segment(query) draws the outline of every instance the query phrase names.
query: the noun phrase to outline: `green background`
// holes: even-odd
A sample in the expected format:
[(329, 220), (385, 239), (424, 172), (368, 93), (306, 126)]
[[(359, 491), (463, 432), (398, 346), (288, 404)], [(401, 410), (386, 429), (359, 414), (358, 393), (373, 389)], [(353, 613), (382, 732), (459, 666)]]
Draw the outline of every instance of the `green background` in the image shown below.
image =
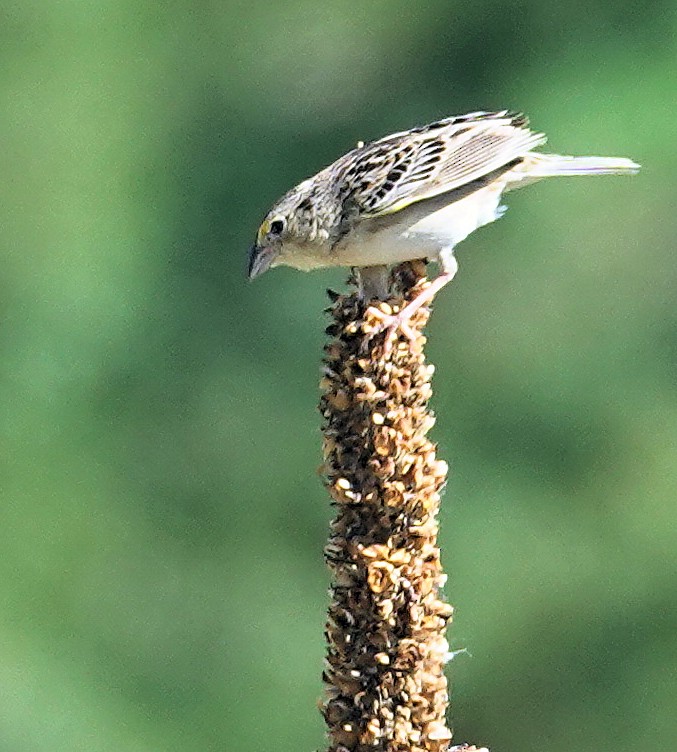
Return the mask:
[(450, 577), (446, 592), (457, 608), (451, 646), (471, 651), (450, 664), (456, 739), (488, 744), (499, 752), (671, 750), (677, 741), (677, 293), (676, 235), (677, 7), (674, 2), (398, 2), (105, 2), (0, 2), (0, 311), (0, 458), (0, 752), (304, 751), (323, 748), (323, 726), (318, 712), (327, 576), (321, 554), (331, 513), (317, 475), (320, 448), (317, 384), (327, 286), (342, 288), (344, 270), (308, 274), (280, 268), (251, 284), (244, 282), (245, 254), (263, 215), (278, 195), (355, 144), (456, 112), (507, 107), (525, 110), (556, 152), (629, 156), (644, 165), (639, 177), (549, 181), (508, 196), (508, 215), (462, 243), (458, 279), (439, 296), (429, 330), (429, 356), (436, 365), (434, 437), (453, 471), (442, 509), (443, 558)]

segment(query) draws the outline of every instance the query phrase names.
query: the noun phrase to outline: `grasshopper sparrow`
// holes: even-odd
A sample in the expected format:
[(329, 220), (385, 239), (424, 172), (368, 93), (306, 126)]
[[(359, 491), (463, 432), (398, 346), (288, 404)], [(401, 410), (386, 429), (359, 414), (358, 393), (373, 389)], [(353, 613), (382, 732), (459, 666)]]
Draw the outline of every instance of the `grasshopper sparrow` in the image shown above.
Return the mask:
[(262, 222), (249, 255), (248, 276), (253, 279), (273, 266), (286, 265), (304, 270), (333, 266), (357, 267), (360, 275), (362, 296), (367, 299), (387, 296), (387, 266), (421, 258), (439, 263), (440, 274), (400, 312), (383, 322), (391, 332), (406, 325), (409, 317), (455, 276), (457, 265), (453, 248), (474, 230), (499, 218), (505, 209), (500, 204), (502, 193), (550, 176), (635, 173), (640, 167), (629, 159), (610, 157), (575, 157), (533, 152), (546, 141), (545, 135), (529, 130), (527, 118), (514, 112), (478, 112), (448, 118), (358, 146), (315, 175), (301, 182), (275, 203)]

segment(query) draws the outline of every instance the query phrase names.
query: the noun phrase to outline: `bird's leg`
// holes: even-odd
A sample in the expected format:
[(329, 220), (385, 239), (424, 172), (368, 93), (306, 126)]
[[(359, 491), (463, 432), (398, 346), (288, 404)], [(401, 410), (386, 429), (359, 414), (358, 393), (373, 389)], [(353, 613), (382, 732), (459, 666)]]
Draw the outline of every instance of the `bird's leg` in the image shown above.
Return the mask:
[(382, 300), (388, 297), (390, 292), (389, 287), (389, 271), (387, 265), (379, 265), (366, 267), (354, 268), (358, 281), (358, 292), (360, 300), (367, 301), (375, 299)]
[(439, 291), (454, 278), (458, 270), (458, 264), (452, 249), (444, 250), (440, 255), (440, 262), (441, 270), (437, 277), (420, 292), (400, 311), (396, 314), (389, 315), (374, 307), (370, 311), (381, 321), (381, 330), (386, 332), (385, 347), (387, 353), (391, 350), (392, 342), (396, 336), (398, 329), (413, 343), (417, 338), (409, 324), (412, 316), (422, 307), (430, 302)]
[(440, 255), (440, 259), (441, 271), (438, 276), (399, 312), (393, 317), (397, 319), (399, 324), (405, 324), (409, 321), (416, 311), (431, 301), (440, 289), (453, 280), (458, 270), (458, 263), (454, 255), (453, 256), (453, 249), (448, 252)]

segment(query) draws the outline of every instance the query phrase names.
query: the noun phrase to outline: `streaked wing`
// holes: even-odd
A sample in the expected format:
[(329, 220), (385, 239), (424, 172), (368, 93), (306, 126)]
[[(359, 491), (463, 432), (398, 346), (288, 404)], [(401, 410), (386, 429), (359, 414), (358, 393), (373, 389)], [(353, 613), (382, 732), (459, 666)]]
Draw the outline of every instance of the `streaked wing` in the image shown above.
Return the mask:
[(362, 216), (374, 217), (398, 211), (413, 203), (453, 190), (484, 176), (525, 155), (535, 147), (545, 142), (545, 136), (528, 130), (526, 119), (520, 115), (503, 111), (494, 113), (478, 113), (442, 120), (427, 126), (388, 136), (351, 152), (329, 168), (340, 183), (345, 200), (356, 207)]

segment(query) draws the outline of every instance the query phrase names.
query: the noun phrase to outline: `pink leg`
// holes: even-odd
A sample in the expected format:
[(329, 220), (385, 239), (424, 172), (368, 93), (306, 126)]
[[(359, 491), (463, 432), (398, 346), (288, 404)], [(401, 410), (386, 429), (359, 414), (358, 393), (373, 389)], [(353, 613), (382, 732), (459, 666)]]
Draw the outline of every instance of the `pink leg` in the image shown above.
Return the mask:
[(439, 291), (453, 279), (458, 269), (458, 265), (452, 251), (442, 256), (442, 271), (436, 278), (398, 313), (393, 315), (388, 315), (373, 307), (372, 312), (376, 311), (386, 335), (384, 346), (386, 354), (391, 350), (392, 342), (396, 336), (398, 329), (413, 343), (416, 339), (416, 335), (409, 325), (412, 316), (423, 306), (430, 302)]

